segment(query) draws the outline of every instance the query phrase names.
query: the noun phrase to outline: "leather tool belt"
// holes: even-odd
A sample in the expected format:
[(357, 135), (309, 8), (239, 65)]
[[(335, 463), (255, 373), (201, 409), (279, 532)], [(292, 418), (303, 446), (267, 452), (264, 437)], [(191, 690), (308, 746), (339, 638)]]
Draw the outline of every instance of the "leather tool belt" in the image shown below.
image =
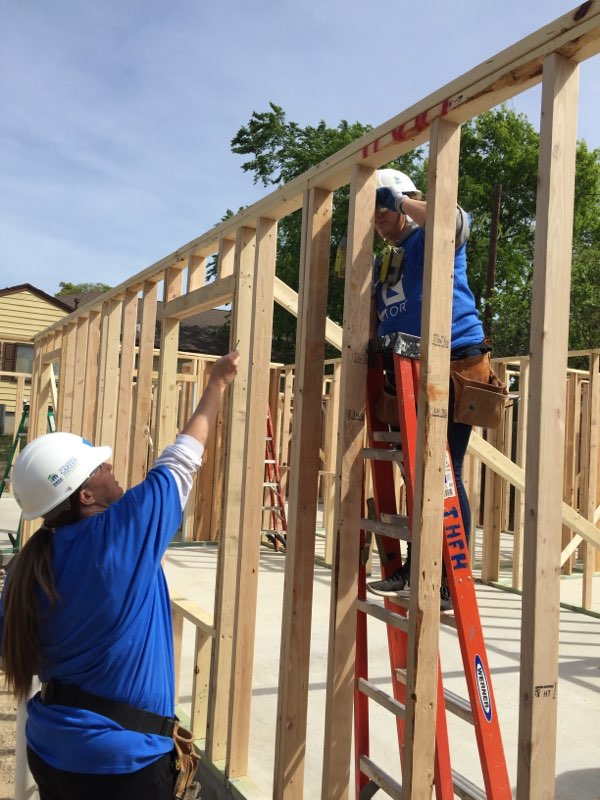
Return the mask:
[(46, 705), (61, 705), (89, 710), (113, 720), (124, 728), (142, 733), (155, 734), (172, 738), (175, 727), (178, 721), (176, 717), (165, 717), (116, 701), (108, 699), (81, 689), (76, 685), (64, 684), (54, 680), (42, 684), (40, 693), (42, 702)]
[(177, 717), (165, 717), (85, 691), (73, 684), (65, 684), (52, 680), (42, 684), (40, 695), (42, 702), (46, 705), (61, 705), (89, 710), (113, 720), (126, 729), (142, 733), (155, 734), (168, 737), (173, 740), (177, 758), (176, 763), (178, 774), (174, 794), (175, 800), (196, 800), (201, 786), (194, 780), (199, 758), (194, 749), (192, 733), (179, 724)]

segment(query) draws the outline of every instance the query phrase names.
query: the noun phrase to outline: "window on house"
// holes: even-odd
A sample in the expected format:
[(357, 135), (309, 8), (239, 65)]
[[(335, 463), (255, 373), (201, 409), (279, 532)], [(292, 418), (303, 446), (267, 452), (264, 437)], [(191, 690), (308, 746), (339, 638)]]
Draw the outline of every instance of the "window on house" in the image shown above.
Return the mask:
[(2, 359), (1, 368), (3, 371), (16, 372), (21, 372), (31, 374), (33, 363), (33, 345), (7, 342), (4, 342), (2, 348)]

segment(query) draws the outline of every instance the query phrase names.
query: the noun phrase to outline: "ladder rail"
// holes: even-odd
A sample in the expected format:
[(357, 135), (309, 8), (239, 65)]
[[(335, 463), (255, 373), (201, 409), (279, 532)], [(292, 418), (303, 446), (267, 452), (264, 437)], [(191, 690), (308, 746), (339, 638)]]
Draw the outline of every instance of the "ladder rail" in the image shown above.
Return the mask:
[[(497, 800), (512, 797), (501, 734), (471, 569), (469, 553), (451, 457), (446, 446), (442, 554), (456, 621), (456, 626), (474, 724), (475, 736), (479, 753), (484, 784), (487, 797)], [(401, 401), (412, 416), (414, 407), (416, 446), (416, 398), (418, 393), (420, 364), (418, 360), (394, 355), (394, 368)], [(416, 449), (410, 441), (406, 449), (405, 470), (414, 476), (414, 464)], [(407, 436), (413, 432), (407, 425)], [(410, 381), (407, 390), (406, 377)], [(445, 703), (441, 704), (445, 714)]]
[[(377, 419), (374, 412), (377, 397), (383, 390), (383, 359), (378, 355), (379, 368), (370, 377), (367, 387), (367, 427), (369, 447), (364, 450), (370, 458), (373, 481), (373, 490), (376, 519), (398, 519), (393, 469), (394, 463), (401, 464), (404, 460), (402, 451), (393, 450), (394, 457), (372, 458), (390, 451), (390, 444), (398, 441), (398, 433), (390, 435), (387, 425)], [(441, 703), (436, 733), (435, 772), (436, 793), (438, 800), (453, 800), (448, 734), (445, 713)], [(407, 630), (399, 630), (395, 625), (386, 624), (393, 694), (400, 704), (405, 705), (406, 683), (396, 677), (396, 665), (406, 666), (408, 638)], [(363, 703), (355, 707), (356, 772), (357, 797), (365, 786), (367, 776), (361, 771), (361, 753), (368, 753), (368, 741), (364, 743), (365, 737), (360, 725), (368, 727), (368, 708)], [(382, 568), (383, 575), (387, 577), (403, 564), (398, 539), (386, 546), (386, 559)], [(402, 441), (416, 444), (416, 408), (413, 401), (412, 415), (408, 406), (405, 416), (400, 415), (400, 421), (408, 423), (401, 430)], [(401, 615), (406, 619), (407, 609), (405, 604), (384, 598), (384, 610), (392, 615), (391, 619)], [(412, 512), (412, 487), (414, 483), (413, 472), (407, 482), (406, 469), (415, 469), (410, 462), (404, 465), (404, 478), (407, 485), (406, 500), (409, 517)], [(400, 760), (402, 763), (404, 736), (404, 718), (397, 716), (396, 720)], [(359, 598), (365, 584), (363, 574), (359, 569)], [(441, 677), (441, 667), (437, 666), (440, 676), (438, 695), (442, 696)], [(413, 378), (412, 368), (409, 363), (406, 378)], [(361, 625), (360, 619), (366, 616), (364, 612), (357, 615), (357, 625)], [(357, 657), (360, 651), (361, 640), (357, 639)], [(366, 630), (363, 645), (366, 651)]]
[(9, 451), (7, 462), (3, 475), (2, 481), (0, 485), (0, 498), (4, 491), (12, 465), (13, 460), (21, 437), (24, 431), (29, 411), (29, 404), (24, 402), (21, 418)]
[(287, 520), (285, 506), (285, 500), (281, 484), (281, 478), (277, 456), (275, 449), (273, 421), (270, 406), (267, 404), (267, 432), (265, 444), (265, 472), (263, 486), (264, 494), (268, 489), (269, 502), (267, 503), (263, 493), (263, 503), (262, 510), (270, 515), (272, 529), (263, 529), (263, 532), (272, 543), (276, 551), (280, 546), (285, 547), (287, 530)]
[[(361, 523), (361, 566), (359, 570), (359, 597), (357, 603), (357, 661), (355, 701), (355, 750), (357, 798), (373, 797), (376, 785), (392, 794), (401, 790), (369, 757), (368, 698), (391, 710), (396, 718), (401, 763), (403, 754), (404, 727), (402, 710), (405, 706), (408, 633), (407, 617), (408, 599), (384, 597), (383, 605), (365, 599), (365, 537), (375, 534), (384, 556), (381, 560), (383, 578), (389, 577), (402, 563), (400, 540), (410, 541), (414, 498), (417, 425), (417, 403), (420, 364), (414, 354), (405, 355), (397, 348), (387, 369), (393, 369), (397, 390), (401, 450), (397, 447), (398, 435), (375, 417), (375, 403), (383, 388), (384, 355), (379, 351), (370, 361), (367, 389), (367, 423), (368, 445), (362, 454), (370, 462), (373, 479), (373, 511)], [(454, 614), (441, 614), (440, 622), (451, 624), (457, 631), (468, 691), (468, 701), (443, 688), (441, 664), (438, 658), (437, 709), (435, 759), (435, 790), (437, 800), (451, 800), (456, 796), (470, 800), (508, 800), (512, 796), (479, 614), (464, 527), (451, 459), (447, 447), (442, 547), (443, 557)], [(453, 713), (473, 726), (483, 775), (484, 792), (451, 768), (446, 712)], [(368, 666), (366, 624), (367, 615), (378, 619), (386, 625), (390, 659), (393, 696), (383, 692), (368, 681)], [(397, 513), (393, 463), (401, 464), (408, 518)]]

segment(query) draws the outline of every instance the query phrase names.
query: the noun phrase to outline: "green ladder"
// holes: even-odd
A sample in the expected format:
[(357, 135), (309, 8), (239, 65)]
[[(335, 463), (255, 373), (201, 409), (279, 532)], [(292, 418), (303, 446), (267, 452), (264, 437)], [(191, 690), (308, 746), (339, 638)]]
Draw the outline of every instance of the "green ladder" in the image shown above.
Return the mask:
[[(7, 462), (0, 486), (0, 497), (2, 497), (19, 443), (27, 436), (26, 425), (29, 412), (29, 403), (24, 403), (21, 419), (9, 452)], [(15, 535), (12, 531), (6, 531), (11, 542), (14, 553), (18, 551), (20, 544), (21, 520)], [(47, 416), (48, 420), (48, 428), (49, 432), (55, 432), (56, 428), (54, 413), (52, 407), (49, 407)]]

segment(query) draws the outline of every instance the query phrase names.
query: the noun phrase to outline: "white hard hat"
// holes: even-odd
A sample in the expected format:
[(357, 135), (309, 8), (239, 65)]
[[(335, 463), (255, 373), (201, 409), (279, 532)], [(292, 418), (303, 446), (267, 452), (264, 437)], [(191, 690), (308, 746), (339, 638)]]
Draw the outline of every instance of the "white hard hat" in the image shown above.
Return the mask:
[(398, 170), (390, 168), (386, 168), (377, 170), (377, 187), (397, 187), (401, 193), (420, 193), (410, 178), (404, 173)]
[(62, 503), (86, 481), (92, 471), (112, 457), (112, 449), (107, 446), (95, 447), (80, 436), (70, 433), (55, 432), (43, 435), (35, 439), (25, 447), (16, 460), (13, 468), (12, 487), (15, 498), (22, 510), (24, 519), (28, 520), (43, 517)]

